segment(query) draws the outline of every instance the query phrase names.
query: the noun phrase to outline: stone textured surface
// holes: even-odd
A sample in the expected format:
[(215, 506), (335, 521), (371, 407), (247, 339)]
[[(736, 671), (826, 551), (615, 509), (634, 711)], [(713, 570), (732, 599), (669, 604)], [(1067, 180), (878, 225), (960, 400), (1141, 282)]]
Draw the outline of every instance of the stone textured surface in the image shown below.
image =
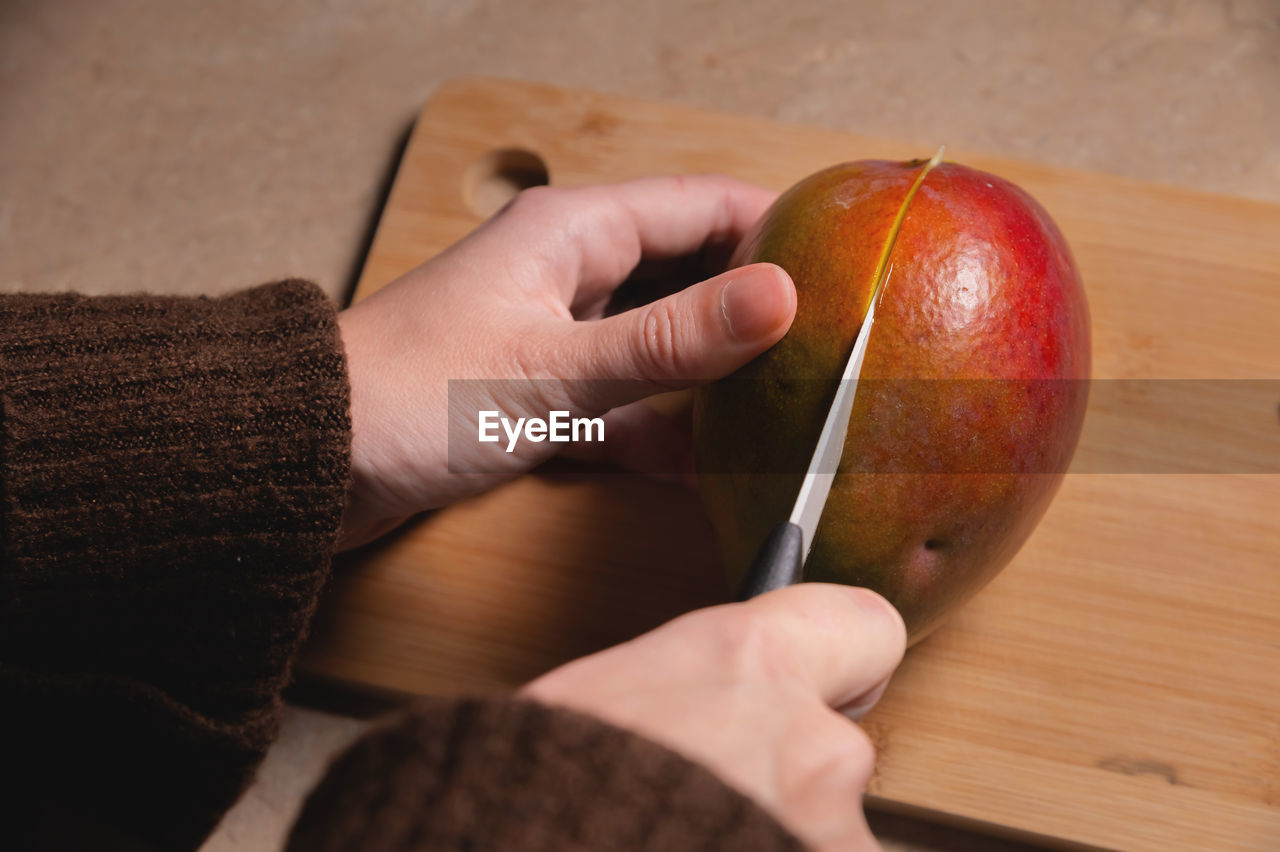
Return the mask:
[[(292, 0), (203, 3), (193, 0), (3, 0), (0, 4), (0, 290), (222, 292), (290, 274), (313, 279), (338, 301), (349, 293), (405, 132), (421, 104), (444, 78), (471, 73), (524, 78), (809, 123), (933, 145), (939, 143), (1195, 188), (1280, 201), (1280, 4), (1273, 0), (1045, 0), (1033, 4), (1012, 0), (654, 0), (644, 3), (470, 0)], [(208, 850), (271, 849), (324, 760), (364, 724), (342, 716), (295, 708), (257, 786), (229, 816)], [(877, 821), (887, 849), (995, 849), (989, 840), (896, 818)]]
[(475, 73), (517, 77), (669, 100), (933, 144), (937, 142), (1280, 202), (1280, 8), (1274, 0), (1228, 2), (947, 0), (719, 0), (666, 0), (629, 4), (567, 0), (521, 3), (479, 0), (223, 2), (140, 0), (5, 0), (0, 15), (0, 289), (162, 290), (223, 291), (290, 274), (316, 279), (337, 298), (351, 286), (400, 138), (431, 90), (446, 77)]

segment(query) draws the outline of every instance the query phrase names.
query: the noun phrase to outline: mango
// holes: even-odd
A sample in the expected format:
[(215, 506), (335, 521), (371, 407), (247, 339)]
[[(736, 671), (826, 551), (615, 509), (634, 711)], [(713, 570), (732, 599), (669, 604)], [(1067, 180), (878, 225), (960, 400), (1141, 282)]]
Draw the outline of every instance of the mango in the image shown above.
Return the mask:
[(731, 376), (698, 389), (694, 401), (694, 445), (701, 492), (732, 581), (738, 582), (771, 528), (788, 516), (879, 275), (885, 278), (839, 468), (805, 567), (804, 580), (868, 586), (887, 597), (903, 615), (912, 643), (924, 637), (1008, 564), (1047, 510), (1073, 455), (1083, 423), (1090, 371), (1090, 324), (1086, 295), (1069, 246), (1045, 210), (1028, 193), (1000, 177), (957, 163), (855, 161), (819, 171), (783, 193), (738, 247), (731, 265), (773, 262), (791, 274), (799, 294), (795, 321), (782, 341)]

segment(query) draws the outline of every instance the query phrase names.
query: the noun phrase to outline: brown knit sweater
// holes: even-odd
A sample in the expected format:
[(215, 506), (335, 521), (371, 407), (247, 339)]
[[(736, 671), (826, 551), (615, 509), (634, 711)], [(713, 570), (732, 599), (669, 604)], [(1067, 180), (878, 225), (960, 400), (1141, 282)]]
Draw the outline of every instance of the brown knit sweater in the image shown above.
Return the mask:
[[(326, 577), (348, 477), (350, 429), (345, 365), (333, 309), (313, 285), (288, 280), (221, 299), (0, 295), (0, 770), (10, 794), (0, 799), (0, 847), (20, 849), (195, 849), (246, 786), (276, 732), (281, 690)], [(305, 807), (289, 847), (296, 850), (541, 849), (799, 849), (799, 843), (765, 812), (697, 765), (649, 741), (591, 718), (525, 701), (434, 701), (423, 703), (362, 740), (337, 761)]]

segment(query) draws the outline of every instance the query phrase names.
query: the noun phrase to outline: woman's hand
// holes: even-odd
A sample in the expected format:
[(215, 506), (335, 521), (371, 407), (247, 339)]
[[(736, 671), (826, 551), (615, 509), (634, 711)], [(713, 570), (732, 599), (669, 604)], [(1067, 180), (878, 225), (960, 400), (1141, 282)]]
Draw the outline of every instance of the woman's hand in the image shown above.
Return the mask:
[(905, 628), (894, 607), (867, 589), (811, 583), (786, 588), (740, 604), (730, 604), (690, 613), (630, 642), (568, 664), (532, 682), (523, 691), (525, 697), (582, 711), (645, 735), (705, 765), (774, 814), (802, 840), (819, 850), (868, 850), (878, 848), (867, 827), (860, 800), (873, 770), (875, 754), (870, 740), (846, 715), (858, 717), (874, 704), (905, 651)]
[(732, 247), (771, 203), (773, 193), (724, 177), (649, 178), (615, 185), (526, 191), (470, 236), (339, 316), (352, 387), (353, 477), (339, 548), (354, 547), (382, 534), (411, 515), (477, 493), (533, 467), (567, 445), (524, 441), (508, 454), (505, 435), (497, 444), (477, 441), (480, 410), (497, 410), (512, 421), (564, 409), (573, 417), (604, 417), (604, 444), (591, 453), (631, 467), (655, 467), (661, 438), (672, 438), (672, 424), (636, 402), (641, 397), (725, 376), (778, 341), (789, 327), (795, 311), (795, 288), (781, 268), (763, 264), (730, 271), (640, 308), (602, 319), (610, 294), (642, 260), (689, 256), (708, 246)]

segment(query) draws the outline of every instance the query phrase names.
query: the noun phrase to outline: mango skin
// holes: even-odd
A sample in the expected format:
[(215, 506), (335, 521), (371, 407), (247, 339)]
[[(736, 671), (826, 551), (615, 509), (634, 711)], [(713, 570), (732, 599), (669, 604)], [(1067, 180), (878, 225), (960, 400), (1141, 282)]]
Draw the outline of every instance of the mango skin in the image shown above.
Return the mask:
[[(1014, 557), (1050, 504), (1077, 445), (1087, 401), (1091, 329), (1085, 293), (1069, 247), (1044, 209), (1024, 191), (999, 177), (958, 164), (943, 163), (928, 173), (909, 206), (890, 258), (891, 270), (875, 321), (840, 466), (805, 569), (805, 580), (867, 586), (887, 597), (903, 615), (911, 642), (918, 641), (991, 580)], [(770, 529), (790, 512), (846, 359), (865, 314), (882, 250), (901, 204), (923, 163), (859, 160), (813, 174), (783, 194), (741, 243), (731, 265), (771, 261), (790, 273), (799, 292), (796, 318), (785, 339), (732, 376), (698, 389), (694, 401), (694, 446), (702, 498), (713, 522), (732, 583), (738, 583)]]

